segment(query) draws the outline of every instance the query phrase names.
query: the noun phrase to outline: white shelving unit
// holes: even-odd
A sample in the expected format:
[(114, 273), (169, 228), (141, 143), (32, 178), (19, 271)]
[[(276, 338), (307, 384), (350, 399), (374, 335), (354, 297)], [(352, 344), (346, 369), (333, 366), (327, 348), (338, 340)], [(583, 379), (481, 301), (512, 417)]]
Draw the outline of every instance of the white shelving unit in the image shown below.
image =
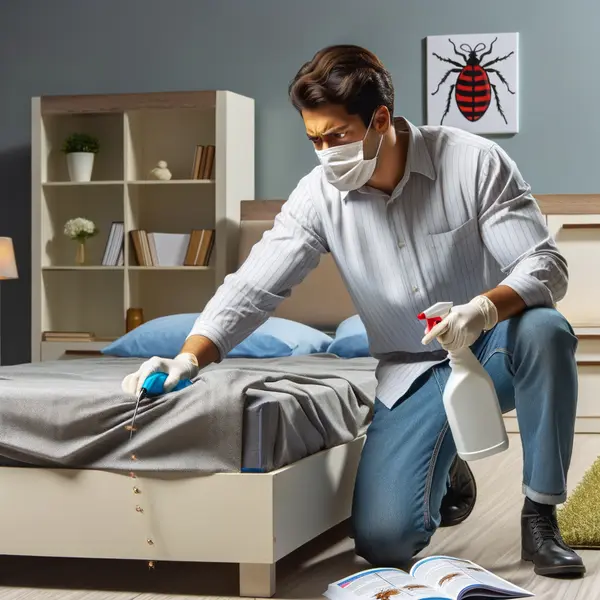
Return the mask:
[[(204, 91), (141, 94), (43, 97), (32, 99), (32, 361), (54, 359), (71, 352), (96, 351), (125, 332), (125, 318), (128, 307), (143, 308), (145, 320), (169, 314), (201, 311), (225, 276), (235, 268), (241, 201), (254, 198), (254, 100), (228, 91)], [(136, 229), (168, 233), (188, 233), (193, 229), (216, 229), (214, 251), (208, 267), (138, 267), (129, 232)], [(90, 183), (69, 182), (66, 159), (60, 148), (65, 138), (76, 131), (97, 136), (100, 145)], [(86, 265), (75, 265), (76, 244), (63, 235), (64, 222), (78, 215), (93, 220), (101, 231), (86, 244)], [(125, 230), (125, 264), (121, 267), (100, 266), (112, 221), (123, 221)], [(215, 145), (213, 180), (190, 180), (196, 145)], [(96, 334), (95, 342), (63, 343), (42, 341), (44, 331), (87, 331)], [(166, 161), (173, 177), (169, 182), (150, 179), (150, 172), (160, 159)]]

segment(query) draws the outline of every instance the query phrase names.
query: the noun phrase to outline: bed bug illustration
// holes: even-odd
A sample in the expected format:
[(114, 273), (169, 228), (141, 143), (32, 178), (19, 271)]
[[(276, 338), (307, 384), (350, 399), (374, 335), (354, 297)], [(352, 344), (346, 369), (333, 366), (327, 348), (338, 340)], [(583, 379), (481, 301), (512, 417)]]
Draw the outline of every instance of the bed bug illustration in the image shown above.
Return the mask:
[(448, 70), (440, 81), (437, 88), (431, 95), (436, 95), (444, 84), (452, 74), (458, 74), (456, 81), (450, 88), (444, 113), (441, 120), (441, 125), (450, 110), (453, 92), (454, 93), (458, 109), (469, 122), (477, 122), (484, 116), (490, 106), (493, 93), (497, 109), (504, 121), (508, 123), (502, 107), (496, 86), (490, 80), (490, 74), (495, 74), (506, 87), (509, 93), (514, 95), (514, 92), (505, 78), (499, 70), (491, 67), (506, 60), (513, 55), (514, 51), (504, 56), (495, 58), (486, 62), (482, 61), (493, 53), (493, 47), (498, 38), (496, 37), (487, 49), (486, 45), (480, 42), (473, 48), (465, 43), (460, 45), (461, 52), (457, 49), (455, 43), (450, 39), (455, 54), (464, 60), (464, 65), (455, 60), (432, 53), (436, 58), (455, 67)]
[(389, 600), (392, 596), (397, 595), (401, 593), (400, 590), (392, 588), (393, 589), (389, 589), (385, 590), (379, 592), (374, 596), (375, 600)]

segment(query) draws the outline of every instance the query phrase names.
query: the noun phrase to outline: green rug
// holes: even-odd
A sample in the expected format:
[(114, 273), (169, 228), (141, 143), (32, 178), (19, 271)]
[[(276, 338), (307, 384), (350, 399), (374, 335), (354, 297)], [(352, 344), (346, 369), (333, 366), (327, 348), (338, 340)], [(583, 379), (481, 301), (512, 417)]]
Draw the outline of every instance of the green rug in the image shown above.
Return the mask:
[(566, 543), (574, 548), (600, 549), (600, 456), (585, 474), (583, 478), (558, 514), (558, 519), (562, 535)]

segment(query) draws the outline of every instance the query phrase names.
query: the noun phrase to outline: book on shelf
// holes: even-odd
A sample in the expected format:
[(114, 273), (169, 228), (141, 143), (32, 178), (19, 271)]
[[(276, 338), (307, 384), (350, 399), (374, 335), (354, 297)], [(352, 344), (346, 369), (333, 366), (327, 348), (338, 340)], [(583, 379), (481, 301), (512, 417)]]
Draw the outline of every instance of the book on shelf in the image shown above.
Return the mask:
[(142, 244), (141, 239), (141, 230), (131, 230), (130, 235), (131, 241), (133, 245), (134, 253), (136, 261), (139, 266), (145, 266)]
[(432, 556), (418, 561), (409, 572), (392, 568), (377, 568), (360, 572), (330, 584), (324, 595), (331, 600), (400, 600), (404, 598), (419, 598), (423, 600), (462, 600), (470, 598), (481, 600), (487, 598), (501, 599), (530, 597), (534, 594), (511, 583), (470, 561), (446, 556)]
[(215, 146), (213, 145), (201, 146), (203, 145), (197, 145), (195, 151), (192, 169), (192, 174), (191, 178), (195, 180), (207, 180), (211, 179), (214, 165), (215, 151)]
[(195, 150), (194, 159), (192, 167), (191, 179), (195, 180), (200, 179), (202, 157), (204, 153), (204, 146), (200, 145), (197, 145)]
[(85, 342), (94, 341), (96, 338), (95, 334), (91, 332), (67, 331), (44, 331), (42, 337), (43, 341), (56, 342)]
[(112, 224), (105, 248), (101, 266), (124, 266), (124, 223), (121, 221), (115, 221)]
[(215, 145), (208, 145), (206, 148), (206, 159), (203, 170), (201, 173), (201, 179), (208, 180), (212, 178), (215, 154)]
[(211, 258), (212, 252), (214, 246), (215, 234), (215, 230), (192, 230), (189, 243), (185, 257), (184, 266), (208, 266)]
[(158, 233), (149, 233), (148, 236), (150, 244), (151, 256), (154, 266), (171, 267), (183, 266), (185, 255), (189, 242), (190, 234)]

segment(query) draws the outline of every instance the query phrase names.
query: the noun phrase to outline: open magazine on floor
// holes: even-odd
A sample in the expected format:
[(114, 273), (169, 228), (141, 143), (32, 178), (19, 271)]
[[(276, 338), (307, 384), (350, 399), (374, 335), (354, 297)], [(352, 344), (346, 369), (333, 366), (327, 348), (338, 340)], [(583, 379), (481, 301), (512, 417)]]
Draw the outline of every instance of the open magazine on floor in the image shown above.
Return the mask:
[(433, 556), (418, 561), (408, 573), (399, 569), (387, 568), (370, 569), (345, 578), (329, 585), (324, 595), (331, 600), (400, 600), (412, 598), (419, 598), (425, 600), (461, 600), (471, 598), (479, 598), (502, 599), (531, 597), (533, 594), (499, 577), (470, 561), (446, 556)]

